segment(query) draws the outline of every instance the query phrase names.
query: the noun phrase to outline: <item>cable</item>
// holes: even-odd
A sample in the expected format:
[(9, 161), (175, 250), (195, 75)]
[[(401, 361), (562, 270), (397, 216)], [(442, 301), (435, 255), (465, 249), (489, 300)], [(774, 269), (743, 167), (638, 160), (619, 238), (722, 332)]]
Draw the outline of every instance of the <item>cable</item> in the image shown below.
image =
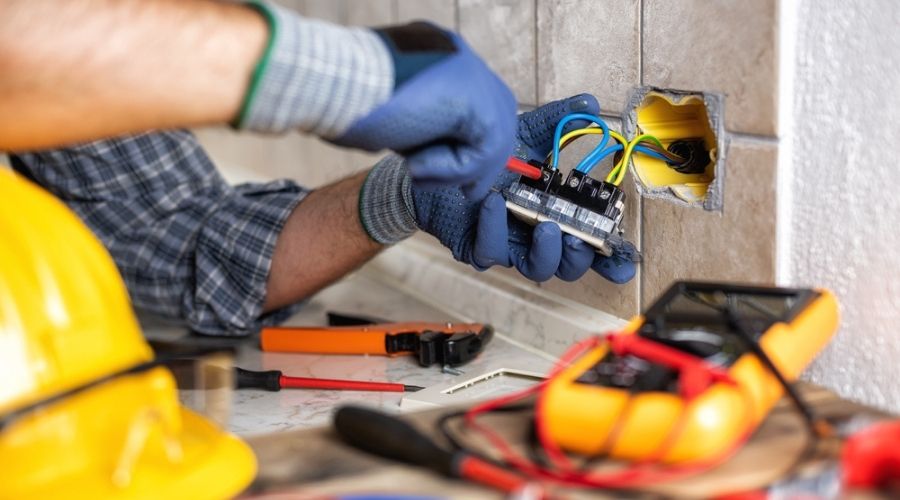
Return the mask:
[[(624, 137), (616, 131), (610, 130), (609, 135), (621, 143), (621, 145), (611, 146), (603, 150), (596, 148), (590, 153), (574, 168), (578, 171), (589, 174), (594, 167), (611, 154), (626, 148), (630, 143), (634, 143), (633, 152), (644, 154), (663, 161), (672, 165), (680, 165), (687, 161), (683, 158), (665, 149), (657, 138), (648, 134), (639, 137), (632, 141), (626, 141)], [(587, 128), (572, 131), (561, 139), (564, 146), (568, 136), (576, 137), (583, 134), (594, 133), (601, 133), (596, 129)], [(613, 177), (613, 172), (618, 173), (626, 163), (618, 162), (608, 177), (607, 182)], [(617, 183), (622, 183), (620, 178)]]
[[(616, 145), (607, 148), (601, 152), (597, 158), (591, 159), (589, 164), (587, 157), (577, 166), (582, 168), (581, 169), (575, 168), (585, 174), (589, 174), (591, 170), (608, 156), (624, 149), (623, 145)], [(582, 164), (588, 164), (585, 166)]]
[[(587, 135), (605, 135), (603, 129), (595, 126), (589, 126), (584, 128), (572, 130), (561, 137), (558, 143), (556, 143), (557, 146), (555, 155), (553, 150), (550, 151), (545, 159), (545, 163), (554, 163), (558, 164), (557, 156), (561, 154), (561, 151), (574, 142), (574, 140)], [(603, 143), (601, 140), (586, 157), (594, 154), (600, 150)], [(621, 135), (609, 129), (608, 133), (621, 137)]]
[[(621, 144), (602, 149), (605, 143), (602, 140), (575, 168), (575, 170), (587, 173), (591, 168), (584, 169), (586, 164), (597, 163), (610, 154), (618, 150), (622, 150), (628, 141), (621, 134), (616, 131), (610, 129), (605, 133)], [(587, 127), (571, 131), (562, 136), (557, 144), (560, 152), (573, 141), (578, 138), (587, 135), (594, 135), (605, 134), (601, 128), (593, 127)], [(554, 152), (552, 151), (547, 157), (548, 162), (555, 160)], [(597, 155), (601, 156), (598, 158), (592, 158)]]
[(662, 144), (655, 136), (648, 134), (641, 134), (630, 141), (625, 149), (623, 157), (606, 178), (606, 182), (610, 182), (617, 186), (621, 184), (627, 170), (627, 166), (633, 153), (635, 147), (642, 141), (647, 140), (651, 141), (661, 148), (665, 149)]
[[(598, 135), (604, 133), (602, 129), (598, 127), (589, 126), (584, 128), (572, 130), (561, 137), (558, 145), (560, 150), (571, 144), (576, 138), (587, 135)], [(620, 133), (612, 129), (608, 129), (609, 136), (624, 145), (628, 142)], [(553, 151), (547, 155), (547, 161), (551, 161), (553, 158)], [(599, 143), (597, 148), (596, 146), (593, 151), (598, 151), (600, 145)]]
[(558, 168), (559, 154), (559, 150), (563, 128), (568, 123), (574, 120), (586, 120), (599, 126), (603, 132), (603, 138), (598, 148), (601, 149), (606, 145), (609, 139), (609, 128), (603, 119), (597, 116), (583, 113), (573, 113), (562, 118), (555, 128), (553, 141), (551, 169), (555, 170)]
[[(461, 417), (465, 416), (468, 410), (460, 410), (444, 414), (439, 418), (436, 424), (439, 430), (454, 451), (462, 451), (492, 463), (502, 466), (507, 465), (502, 462), (466, 447), (463, 443), (456, 438), (450, 427), (450, 422)], [(520, 405), (509, 406), (497, 409), (496, 411), (507, 412), (515, 412), (531, 410), (535, 407), (531, 404), (518, 404)]]
[[(545, 160), (558, 169), (559, 153), (575, 139), (587, 135), (604, 135), (603, 140), (587, 155), (576, 165), (575, 170), (587, 174), (598, 164), (609, 155), (627, 148), (629, 144), (634, 143), (632, 154), (636, 152), (650, 156), (672, 165), (680, 165), (687, 161), (678, 155), (668, 151), (656, 137), (649, 134), (644, 134), (631, 141), (627, 141), (624, 136), (615, 130), (599, 127), (590, 126), (584, 128), (573, 130), (563, 135), (555, 142), (554, 147)], [(607, 183), (614, 179), (613, 175), (618, 174), (618, 185), (624, 177), (620, 172), (627, 163), (619, 161), (608, 176)], [(610, 136), (620, 144), (603, 149)], [(558, 125), (557, 130), (561, 129)]]
[(641, 153), (648, 156), (664, 161), (669, 162), (669, 158), (662, 154), (656, 151), (645, 146), (641, 143), (642, 144), (635, 147), (635, 153)]
[(610, 135), (621, 144), (602, 149), (597, 148), (583, 158), (575, 168), (578, 171), (587, 174), (592, 170), (594, 166), (598, 164), (609, 155), (624, 148), (628, 141), (619, 133), (611, 130)]

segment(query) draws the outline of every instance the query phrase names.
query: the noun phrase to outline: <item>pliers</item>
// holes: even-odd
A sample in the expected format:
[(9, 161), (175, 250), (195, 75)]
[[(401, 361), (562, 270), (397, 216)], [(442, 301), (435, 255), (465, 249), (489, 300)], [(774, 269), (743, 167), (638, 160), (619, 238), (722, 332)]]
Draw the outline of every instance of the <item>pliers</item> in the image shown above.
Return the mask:
[(427, 367), (437, 364), (447, 367), (454, 367), (466, 364), (477, 356), (493, 337), (493, 328), (488, 324), (472, 323), (387, 322), (378, 319), (328, 312), (329, 327), (267, 327), (262, 329), (260, 339), (262, 351), (271, 352), (318, 353), (327, 354), (368, 354), (394, 356), (399, 355), (415, 355), (420, 366)]

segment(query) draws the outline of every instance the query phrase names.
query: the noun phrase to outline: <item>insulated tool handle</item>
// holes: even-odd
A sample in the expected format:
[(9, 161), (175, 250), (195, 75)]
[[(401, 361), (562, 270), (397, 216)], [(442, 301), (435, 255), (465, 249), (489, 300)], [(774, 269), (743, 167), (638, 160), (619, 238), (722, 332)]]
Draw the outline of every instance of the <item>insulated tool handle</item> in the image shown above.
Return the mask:
[(261, 347), (264, 352), (287, 352), (337, 354), (396, 354), (404, 352), (412, 352), (412, 349), (399, 351), (388, 347), (388, 336), (407, 333), (416, 334), (432, 331), (448, 334), (473, 332), (477, 333), (483, 329), (483, 325), (466, 323), (444, 323), (409, 322), (405, 323), (387, 323), (356, 326), (334, 327), (271, 327), (263, 328), (261, 334)]
[(526, 483), (523, 478), (499, 467), (462, 452), (452, 453), (436, 445), (433, 441), (399, 418), (362, 407), (345, 406), (338, 409), (334, 418), (334, 425), (337, 432), (345, 442), (359, 449), (379, 456), (413, 465), (423, 466), (447, 476), (465, 478), (504, 491), (511, 492), (520, 490)]
[(262, 351), (270, 352), (318, 353), (323, 354), (374, 354), (387, 355), (385, 333), (378, 331), (368, 331), (363, 327), (296, 327), (269, 327), (262, 329), (260, 339)]
[(339, 390), (373, 391), (384, 392), (415, 392), (422, 389), (422, 387), (397, 383), (315, 378), (307, 377), (295, 377), (285, 376), (280, 370), (260, 371), (253, 371), (235, 367), (235, 380), (237, 389), (251, 388), (262, 389), (270, 391), (279, 391), (283, 389), (306, 389)]
[(362, 381), (331, 379), (323, 379), (303, 377), (293, 377), (281, 376), (281, 388), (293, 388), (319, 389), (328, 390), (344, 390), (367, 391), (390, 392), (404, 392), (408, 390), (414, 392), (422, 388), (417, 386), (408, 386), (399, 383)]
[(278, 370), (264, 371), (252, 371), (235, 367), (235, 380), (236, 388), (240, 389), (247, 388), (256, 388), (271, 391), (279, 391), (281, 388), (281, 382), (282, 372)]
[(528, 163), (525, 161), (512, 156), (508, 158), (506, 166), (509, 171), (513, 172), (532, 179), (538, 179), (541, 177), (542, 173), (541, 169)]
[(372, 454), (413, 465), (426, 467), (447, 476), (453, 476), (453, 454), (439, 447), (430, 439), (403, 420), (381, 412), (357, 406), (342, 406), (334, 414), (334, 427), (343, 440), (354, 447)]

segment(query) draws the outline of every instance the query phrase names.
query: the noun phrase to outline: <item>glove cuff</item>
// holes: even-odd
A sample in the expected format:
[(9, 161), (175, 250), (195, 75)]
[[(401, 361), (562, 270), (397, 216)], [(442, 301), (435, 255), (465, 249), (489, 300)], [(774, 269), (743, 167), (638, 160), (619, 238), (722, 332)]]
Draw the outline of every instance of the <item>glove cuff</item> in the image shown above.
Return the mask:
[(372, 240), (385, 245), (389, 245), (399, 242), (415, 233), (417, 227), (414, 215), (411, 182), (405, 162), (401, 156), (389, 155), (377, 163), (369, 173), (361, 188), (359, 200), (359, 215), (363, 227)]
[(247, 2), (265, 17), (270, 27), (270, 39), (265, 53), (258, 63), (235, 127), (266, 133), (279, 133), (297, 129), (315, 134), (326, 139), (338, 137), (355, 121), (389, 99), (394, 87), (394, 70), (391, 55), (381, 38), (369, 29), (344, 27), (321, 21), (303, 18), (292, 11), (267, 2), (258, 1)]

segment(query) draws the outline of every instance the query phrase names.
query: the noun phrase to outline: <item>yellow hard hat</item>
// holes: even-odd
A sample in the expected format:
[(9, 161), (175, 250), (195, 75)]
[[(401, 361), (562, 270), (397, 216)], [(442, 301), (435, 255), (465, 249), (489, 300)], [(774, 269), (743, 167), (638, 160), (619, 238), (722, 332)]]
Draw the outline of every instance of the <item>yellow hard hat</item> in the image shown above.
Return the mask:
[(174, 378), (168, 368), (147, 364), (154, 356), (141, 334), (122, 281), (107, 251), (69, 209), (45, 191), (0, 166), (0, 479), (0, 498), (221, 498), (238, 494), (255, 476), (256, 462), (249, 446), (179, 404)]

